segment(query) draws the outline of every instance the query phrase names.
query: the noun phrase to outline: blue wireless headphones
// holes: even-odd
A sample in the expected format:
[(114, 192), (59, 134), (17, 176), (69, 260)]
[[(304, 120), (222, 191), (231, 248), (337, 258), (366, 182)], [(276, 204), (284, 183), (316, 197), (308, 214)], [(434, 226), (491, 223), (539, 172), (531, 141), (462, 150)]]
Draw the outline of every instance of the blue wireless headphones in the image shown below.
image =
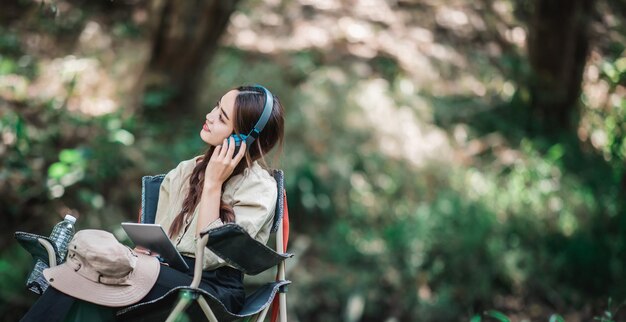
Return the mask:
[(239, 134), (232, 134), (230, 137), (234, 138), (237, 152), (243, 141), (245, 141), (247, 147), (251, 147), (251, 145), (259, 136), (261, 132), (267, 123), (271, 115), (273, 106), (273, 95), (269, 90), (262, 86), (258, 84), (254, 86), (263, 90), (266, 96), (264, 108), (262, 113), (259, 119), (252, 129), (247, 135)]

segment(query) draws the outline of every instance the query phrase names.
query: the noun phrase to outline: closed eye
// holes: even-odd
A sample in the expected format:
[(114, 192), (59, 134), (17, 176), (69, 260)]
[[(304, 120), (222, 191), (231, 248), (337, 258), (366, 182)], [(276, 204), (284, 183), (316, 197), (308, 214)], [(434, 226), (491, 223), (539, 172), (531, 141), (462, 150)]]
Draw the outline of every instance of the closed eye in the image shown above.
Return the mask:
[(216, 108), (219, 108), (220, 112), (219, 114), (219, 118), (220, 122), (224, 123), (225, 125), (224, 116), (227, 119), (229, 119), (225, 112), (223, 110), (220, 106), (221, 99), (216, 102)]

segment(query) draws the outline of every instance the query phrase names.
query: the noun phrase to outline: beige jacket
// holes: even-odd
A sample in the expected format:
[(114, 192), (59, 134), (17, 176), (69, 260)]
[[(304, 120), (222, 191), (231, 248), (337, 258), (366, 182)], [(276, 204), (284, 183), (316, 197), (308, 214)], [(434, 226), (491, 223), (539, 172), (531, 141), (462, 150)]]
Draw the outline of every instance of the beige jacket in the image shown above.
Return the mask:
[[(274, 178), (255, 161), (251, 167), (245, 169), (243, 173), (232, 177), (224, 185), (222, 200), (233, 207), (236, 219), (236, 223), (249, 233), (251, 237), (262, 243), (267, 243), (269, 237), (277, 199), (277, 185)], [(189, 189), (189, 178), (196, 163), (194, 159), (183, 161), (166, 175), (161, 185), (155, 222), (161, 225), (167, 233), (171, 224), (182, 208), (183, 201)], [(185, 256), (195, 257), (197, 216), (198, 208), (197, 206), (191, 220), (186, 221), (178, 236), (174, 236), (172, 240), (181, 254)], [(214, 269), (218, 267), (227, 265), (224, 261), (205, 247), (203, 269)], [(202, 229), (205, 230), (223, 225), (220, 219), (218, 219)]]

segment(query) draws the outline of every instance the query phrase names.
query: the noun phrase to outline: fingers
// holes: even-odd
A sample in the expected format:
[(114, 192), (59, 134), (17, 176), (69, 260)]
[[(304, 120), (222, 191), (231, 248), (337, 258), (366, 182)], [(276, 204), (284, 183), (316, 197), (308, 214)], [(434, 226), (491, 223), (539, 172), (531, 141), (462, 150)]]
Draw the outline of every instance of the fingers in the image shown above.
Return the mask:
[(211, 156), (211, 159), (215, 160), (219, 155), (221, 151), (222, 147), (222, 145), (216, 145)]
[(159, 254), (150, 250), (149, 249), (138, 246), (134, 248), (134, 251), (138, 253), (144, 254), (150, 256), (159, 256)]
[(227, 180), (246, 153), (246, 145), (245, 141), (241, 142), (238, 152), (235, 154), (236, 145), (234, 137), (229, 137), (224, 139), (221, 145), (216, 146), (205, 170), (205, 179), (204, 184), (223, 184), (225, 180)]
[(227, 160), (231, 160), (233, 156), (235, 148), (235, 139), (232, 137), (229, 138), (228, 146), (228, 150), (226, 154)]
[(134, 249), (135, 252), (140, 253), (147, 255), (150, 255), (150, 250), (147, 249), (139, 246), (136, 246)]
[(243, 141), (238, 151), (238, 152), (232, 160), (234, 165), (237, 165), (241, 159), (245, 156), (246, 148), (246, 143), (247, 142)]
[(216, 146), (213, 152), (211, 159), (215, 160), (219, 159), (225, 163), (229, 163), (234, 158), (240, 160), (245, 154), (245, 141), (243, 141), (241, 147), (236, 156), (234, 151), (236, 147), (235, 140), (232, 136), (224, 139), (221, 145)]
[(226, 156), (228, 149), (228, 139), (230, 138), (225, 138), (222, 143), (221, 148), (219, 155), (218, 154), (219, 159), (223, 160)]

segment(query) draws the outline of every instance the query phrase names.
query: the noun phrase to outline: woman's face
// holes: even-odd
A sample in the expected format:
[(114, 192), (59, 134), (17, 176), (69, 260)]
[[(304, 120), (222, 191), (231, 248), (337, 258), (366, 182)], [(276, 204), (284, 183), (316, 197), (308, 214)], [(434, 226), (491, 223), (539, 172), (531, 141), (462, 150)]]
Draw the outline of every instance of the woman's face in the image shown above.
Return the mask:
[(234, 108), (235, 100), (238, 94), (238, 90), (231, 90), (224, 95), (217, 103), (216, 105), (206, 116), (205, 122), (200, 132), (200, 136), (203, 141), (210, 145), (215, 146), (222, 144), (223, 140), (232, 134), (234, 129)]

